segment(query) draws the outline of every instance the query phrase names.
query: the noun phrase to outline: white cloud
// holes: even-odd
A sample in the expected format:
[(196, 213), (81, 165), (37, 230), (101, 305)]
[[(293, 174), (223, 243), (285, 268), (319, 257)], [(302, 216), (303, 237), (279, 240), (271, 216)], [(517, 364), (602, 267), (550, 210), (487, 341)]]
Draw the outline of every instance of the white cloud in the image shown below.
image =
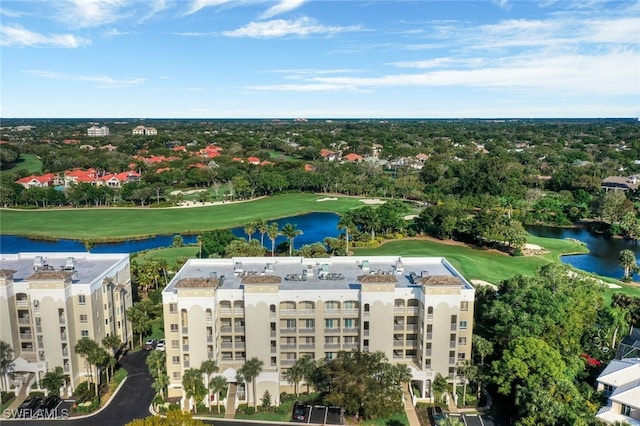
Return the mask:
[(476, 88), (508, 90), (527, 93), (534, 95), (579, 96), (602, 95), (619, 96), (640, 94), (640, 88), (636, 83), (640, 77), (637, 65), (640, 55), (637, 51), (624, 50), (598, 56), (577, 54), (547, 57), (528, 55), (496, 62), (494, 66), (462, 70), (443, 70), (412, 74), (391, 74), (375, 77), (332, 77), (316, 76), (307, 79), (307, 83), (293, 85), (289, 84), (262, 85), (250, 86), (250, 90), (271, 91), (338, 91), (347, 90), (356, 91), (398, 87), (427, 87), (458, 86)]
[(303, 17), (295, 20), (274, 20), (262, 22), (251, 22), (245, 26), (231, 31), (226, 31), (221, 34), (230, 37), (272, 38), (279, 37), (283, 37), (292, 35), (297, 36), (304, 36), (316, 34), (323, 34), (328, 35), (345, 32), (359, 31), (363, 29), (359, 26), (349, 26), (345, 27), (331, 26), (325, 26), (320, 24), (314, 19), (307, 17)]
[(272, 6), (263, 13), (261, 17), (264, 19), (270, 18), (277, 15), (288, 12), (295, 9), (299, 8), (306, 0), (280, 0), (279, 3)]
[(145, 81), (145, 79), (141, 78), (116, 79), (108, 76), (97, 76), (77, 75), (48, 71), (36, 70), (27, 70), (26, 73), (37, 77), (60, 80), (65, 80), (96, 83), (98, 88), (119, 88), (130, 87), (139, 85)]
[(59, 4), (60, 10), (59, 17), (62, 21), (73, 27), (95, 27), (114, 22), (121, 19), (132, 15), (135, 11), (131, 10), (127, 11), (122, 10), (131, 4), (129, 0), (67, 0)]
[[(231, 4), (235, 3), (231, 0), (194, 0), (187, 12), (187, 15), (195, 13), (207, 7), (215, 6), (219, 6), (231, 3)], [(236, 3), (240, 3), (240, 1), (236, 0), (235, 4)]]
[(2, 36), (0, 39), (0, 45), (7, 46), (14, 46), (18, 47), (33, 46), (73, 48), (91, 44), (90, 40), (82, 38), (69, 34), (54, 34), (46, 35), (30, 31), (18, 25), (12, 26), (8, 25), (0, 26), (0, 33)]

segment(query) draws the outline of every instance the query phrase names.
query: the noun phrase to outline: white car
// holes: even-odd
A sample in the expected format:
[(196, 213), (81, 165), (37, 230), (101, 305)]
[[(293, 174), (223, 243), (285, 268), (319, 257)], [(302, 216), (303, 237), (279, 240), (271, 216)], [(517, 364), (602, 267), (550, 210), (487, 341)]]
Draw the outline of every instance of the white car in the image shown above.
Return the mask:
[(157, 343), (155, 348), (156, 350), (165, 351), (166, 347), (165, 346), (165, 339), (159, 339)]

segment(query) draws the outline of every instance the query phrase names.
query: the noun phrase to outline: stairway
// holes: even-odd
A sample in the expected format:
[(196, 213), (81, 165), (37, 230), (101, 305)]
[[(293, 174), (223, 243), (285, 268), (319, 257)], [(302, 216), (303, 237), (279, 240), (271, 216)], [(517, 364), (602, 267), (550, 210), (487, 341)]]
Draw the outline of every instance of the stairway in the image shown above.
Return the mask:
[(227, 396), (227, 400), (225, 410), (225, 418), (230, 419), (234, 419), (236, 411), (235, 403), (237, 388), (237, 383), (229, 383), (229, 388)]

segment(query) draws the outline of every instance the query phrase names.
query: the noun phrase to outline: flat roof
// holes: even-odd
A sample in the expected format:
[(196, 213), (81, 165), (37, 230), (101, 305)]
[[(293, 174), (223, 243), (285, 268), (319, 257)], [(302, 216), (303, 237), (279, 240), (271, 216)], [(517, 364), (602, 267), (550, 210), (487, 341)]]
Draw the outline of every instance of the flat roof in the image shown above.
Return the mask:
[[(13, 271), (13, 282), (48, 279), (60, 279), (67, 274), (72, 275), (69, 270), (64, 271), (71, 257), (75, 265), (75, 274), (72, 283), (91, 283), (116, 264), (129, 256), (128, 254), (95, 254), (83, 252), (55, 253), (24, 252), (16, 254), (0, 254), (0, 275), (7, 276)], [(43, 266), (33, 268), (37, 264)]]
[(474, 288), (442, 257), (357, 256), (347, 257), (313, 258), (295, 257), (251, 257), (227, 259), (191, 259), (182, 268), (163, 291), (172, 292), (177, 288), (218, 287), (222, 289), (239, 289), (248, 284), (278, 284), (281, 290), (302, 290), (307, 289), (327, 290), (352, 289), (359, 288), (362, 283), (393, 283), (396, 287), (435, 286), (453, 286), (470, 289)]

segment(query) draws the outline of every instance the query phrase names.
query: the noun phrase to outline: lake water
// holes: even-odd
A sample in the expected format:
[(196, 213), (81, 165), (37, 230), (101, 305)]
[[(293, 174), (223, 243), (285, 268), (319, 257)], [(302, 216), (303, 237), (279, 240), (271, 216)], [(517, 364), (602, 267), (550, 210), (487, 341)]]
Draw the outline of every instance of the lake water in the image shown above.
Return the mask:
[[(526, 229), (534, 235), (552, 238), (573, 238), (584, 242), (590, 251), (589, 255), (580, 255), (562, 256), (561, 261), (577, 268), (604, 276), (620, 278), (624, 275), (618, 260), (619, 253), (624, 249), (631, 249), (640, 259), (640, 246), (622, 239), (613, 239), (578, 228), (558, 228), (538, 226), (531, 226)], [(295, 224), (304, 233), (294, 239), (294, 247), (298, 248), (304, 245), (322, 241), (327, 237), (336, 237), (342, 232), (337, 229), (339, 215), (332, 213), (322, 213), (318, 212), (275, 220), (281, 228), (287, 223)], [(39, 252), (83, 252), (87, 250), (82, 242), (75, 240), (43, 241), (8, 235), (0, 235), (0, 253)], [(175, 234), (158, 236), (142, 240), (134, 240), (115, 243), (106, 243), (96, 244), (90, 251), (94, 253), (129, 253), (163, 247), (171, 247)], [(186, 245), (196, 243), (196, 235), (182, 235)], [(235, 236), (246, 238), (244, 230), (240, 227), (231, 229)], [(265, 234), (264, 246), (270, 251), (271, 243)], [(276, 245), (286, 241), (285, 237), (279, 236), (276, 241)], [(257, 231), (252, 237), (260, 240), (260, 235)]]
[[(536, 236), (551, 238), (562, 238), (560, 239), (572, 238), (584, 242), (589, 250), (589, 254), (561, 256), (561, 261), (580, 269), (600, 275), (620, 279), (623, 277), (624, 273), (623, 269), (620, 265), (618, 260), (620, 251), (627, 249), (631, 250), (635, 253), (636, 258), (640, 258), (640, 245), (636, 244), (631, 241), (618, 238), (607, 238), (601, 234), (593, 233), (581, 228), (557, 228), (541, 226), (526, 226), (527, 231)], [(633, 279), (638, 280), (638, 274)]]
[[(293, 224), (304, 233), (294, 239), (294, 247), (299, 248), (304, 245), (322, 241), (327, 237), (336, 237), (341, 233), (337, 228), (339, 215), (332, 213), (317, 212), (275, 220), (270, 222), (278, 222), (280, 229), (287, 223)], [(0, 235), (0, 253), (13, 254), (21, 252), (82, 252), (86, 251), (84, 244), (77, 240), (64, 239), (56, 241), (37, 240), (9, 235)], [(141, 240), (132, 240), (113, 243), (98, 243), (91, 249), (91, 253), (131, 253), (151, 249), (172, 246), (174, 236), (179, 234), (161, 235)], [(196, 244), (196, 235), (182, 235), (185, 244)], [(246, 238), (243, 228), (239, 227), (231, 230), (233, 234), (239, 237)], [(271, 242), (265, 234), (264, 244), (267, 249), (271, 250)], [(276, 246), (281, 243), (287, 241), (286, 237), (280, 236), (276, 240)], [(256, 232), (252, 237), (260, 240), (260, 233)]]

